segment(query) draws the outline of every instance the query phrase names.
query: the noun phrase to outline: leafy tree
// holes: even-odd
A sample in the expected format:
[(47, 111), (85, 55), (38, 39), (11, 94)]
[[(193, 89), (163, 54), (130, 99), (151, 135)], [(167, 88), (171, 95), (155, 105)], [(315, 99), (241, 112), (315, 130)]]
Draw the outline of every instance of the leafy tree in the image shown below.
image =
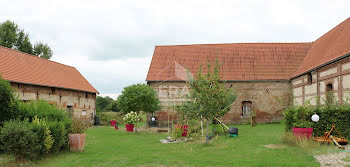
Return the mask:
[(13, 89), (11, 87), (9, 82), (1, 78), (1, 75), (0, 78), (0, 126), (2, 126), (5, 121), (16, 118), (17, 114), (15, 113), (17, 112), (16, 105), (16, 100)]
[(96, 103), (96, 111), (99, 112), (104, 112), (108, 110), (109, 106), (111, 106), (111, 105), (113, 101), (113, 99), (108, 96), (105, 97), (97, 96)]
[(113, 100), (109, 105), (107, 108), (107, 110), (115, 112), (119, 112), (120, 110), (118, 107), (117, 101), (115, 100)]
[[(188, 117), (197, 118), (203, 118), (207, 123), (207, 127), (212, 120), (216, 117), (220, 117), (226, 114), (229, 110), (232, 104), (233, 104), (237, 97), (232, 88), (226, 88), (220, 77), (219, 67), (221, 66), (216, 58), (214, 69), (210, 63), (207, 63), (207, 68), (208, 70), (206, 74), (202, 74), (202, 66), (200, 66), (199, 71), (195, 78), (190, 78), (189, 81), (190, 88), (189, 97), (192, 100), (187, 103), (183, 104), (180, 108)], [(208, 127), (207, 129), (207, 136), (208, 134)]]
[(50, 59), (51, 58), (53, 53), (52, 52), (51, 48), (47, 45), (49, 44), (45, 44), (41, 42), (40, 42), (36, 44), (35, 43), (34, 50), (34, 55), (35, 55), (42, 58), (46, 59)]
[(20, 51), (30, 54), (32, 54), (45, 59), (49, 59), (51, 58), (53, 53), (51, 48), (48, 45), (41, 42), (38, 43), (33, 46), (31, 42), (30, 43), (29, 34), (25, 33), (23, 29), (20, 29), (18, 25), (11, 21), (7, 20), (7, 21), (0, 23), (0, 45), (6, 47)]
[[(141, 111), (147, 112), (148, 113), (152, 113), (156, 111), (161, 109), (160, 104), (160, 102), (155, 91), (149, 86), (145, 84), (134, 84), (132, 85), (124, 88), (123, 92), (122, 90), (122, 95), (119, 96), (117, 100), (117, 104), (121, 112), (127, 113), (133, 111), (137, 113), (137, 114)], [(137, 122), (136, 120), (136, 126), (135, 131), (137, 134)]]

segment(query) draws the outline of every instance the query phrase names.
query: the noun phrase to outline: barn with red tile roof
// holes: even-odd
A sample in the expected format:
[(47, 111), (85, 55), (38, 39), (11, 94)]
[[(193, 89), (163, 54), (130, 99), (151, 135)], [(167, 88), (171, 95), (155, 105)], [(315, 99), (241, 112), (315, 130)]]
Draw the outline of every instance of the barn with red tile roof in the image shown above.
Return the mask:
[[(189, 74), (192, 75), (197, 73), (200, 65), (204, 65), (208, 62), (213, 62), (216, 58), (224, 64), (220, 67), (221, 76), (225, 83), (237, 89), (238, 97), (231, 109), (222, 119), (228, 123), (242, 123), (247, 121), (252, 113), (256, 113), (256, 118), (258, 122), (267, 122), (276, 121), (282, 118), (281, 112), (292, 100), (292, 96), (296, 97), (294, 101), (298, 104), (304, 104), (304, 101), (314, 97), (324, 97), (325, 91), (332, 87), (332, 91), (341, 101), (344, 97), (344, 92), (349, 91), (347, 87), (350, 87), (350, 78), (346, 70), (350, 70), (350, 64), (347, 58), (350, 52), (350, 20), (349, 18), (315, 41), (306, 43), (243, 43), (221, 44), (178, 45), (166, 46), (156, 46), (146, 80), (158, 93), (160, 99), (164, 105), (175, 105), (188, 100), (181, 95), (189, 91), (186, 82)], [(158, 114), (160, 118), (166, 115), (161, 110)], [(336, 84), (327, 86), (327, 83)], [(311, 103), (317, 104), (316, 100)]]
[(10, 82), (15, 89), (19, 99), (25, 101), (42, 99), (60, 107), (67, 109), (68, 112), (75, 115), (86, 115), (94, 117), (95, 111), (96, 95), (98, 92), (80, 73), (76, 68), (62, 64), (49, 60), (44, 59), (28, 54), (0, 46), (0, 74), (2, 78)]

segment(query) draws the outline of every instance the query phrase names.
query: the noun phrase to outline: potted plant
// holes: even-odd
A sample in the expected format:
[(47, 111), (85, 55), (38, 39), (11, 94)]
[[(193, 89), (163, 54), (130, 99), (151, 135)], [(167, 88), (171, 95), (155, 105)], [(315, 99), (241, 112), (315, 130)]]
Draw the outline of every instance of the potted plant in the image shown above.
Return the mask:
[(132, 112), (126, 114), (123, 119), (126, 123), (126, 130), (129, 132), (133, 132), (134, 125), (133, 123), (137, 121), (138, 117), (138, 114), (137, 113), (132, 111)]
[(294, 121), (292, 129), (293, 133), (296, 138), (301, 137), (303, 137), (310, 138), (312, 134), (313, 130), (312, 126), (313, 124), (311, 121), (311, 119), (307, 119), (307, 118), (311, 118), (311, 112), (309, 112), (309, 107), (299, 107), (295, 112), (293, 116)]
[(293, 124), (292, 130), (295, 137), (298, 138), (303, 137), (310, 138), (312, 134), (313, 130), (312, 126), (312, 122), (302, 121), (304, 122), (294, 123)]
[(85, 139), (86, 134), (84, 133), (87, 129), (89, 126), (89, 121), (87, 117), (85, 116), (81, 116), (79, 117), (73, 117), (70, 129), (69, 138), (70, 150), (73, 151), (84, 151)]

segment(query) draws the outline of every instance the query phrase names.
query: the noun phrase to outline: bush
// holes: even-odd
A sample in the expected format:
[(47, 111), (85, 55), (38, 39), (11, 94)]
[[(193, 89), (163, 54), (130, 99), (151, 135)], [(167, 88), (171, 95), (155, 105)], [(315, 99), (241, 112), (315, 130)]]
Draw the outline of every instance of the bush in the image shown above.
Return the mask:
[(9, 154), (14, 155), (17, 161), (21, 161), (23, 159), (33, 159), (38, 157), (42, 148), (42, 145), (38, 144), (39, 142), (38, 136), (37, 134), (33, 132), (33, 128), (31, 124), (27, 120), (23, 121), (17, 120), (11, 120), (7, 122), (4, 122), (4, 125), (1, 130), (0, 139), (3, 143), (1, 147), (2, 147), (5, 152)]
[[(336, 104), (332, 105), (328, 104), (322, 105), (318, 107), (306, 106), (293, 106), (288, 108), (283, 112), (286, 125), (286, 131), (290, 131), (292, 126), (300, 125), (300, 121), (296, 115), (304, 114), (304, 118), (305, 124), (310, 124), (313, 129), (313, 136), (323, 136), (323, 133), (329, 131), (334, 123), (336, 128), (345, 138), (350, 139), (350, 105), (342, 105)], [(320, 119), (317, 123), (312, 122), (311, 117), (315, 113), (319, 115)]]
[(31, 120), (32, 119), (36, 116), (40, 119), (44, 119), (47, 121), (65, 121), (69, 118), (67, 114), (68, 113), (65, 113), (63, 109), (57, 108), (56, 106), (52, 105), (45, 101), (39, 100), (37, 101), (32, 101), (29, 103), (22, 102), (18, 104), (19, 115), (21, 119), (25, 119), (27, 118)]
[(96, 112), (97, 116), (99, 116), (99, 120), (101, 125), (105, 125), (106, 126), (110, 125), (110, 121), (112, 120), (116, 120), (118, 125), (123, 123), (123, 113), (119, 112)]
[(43, 155), (49, 153), (51, 150), (54, 140), (49, 129), (49, 128), (44, 120), (40, 120), (39, 118), (35, 117), (31, 124), (32, 128), (32, 131), (37, 135), (38, 141), (37, 145), (41, 145), (41, 148), (38, 153), (39, 155)]
[(89, 120), (86, 116), (82, 116), (78, 117), (73, 117), (72, 122), (69, 133), (84, 133), (90, 125)]
[(52, 122), (48, 122), (48, 126), (51, 132), (51, 134), (53, 138), (53, 144), (51, 150), (51, 152), (57, 152), (63, 149), (68, 148), (67, 145), (69, 141), (68, 140), (68, 129), (70, 126), (70, 125), (66, 127), (64, 122), (54, 121), (50, 121)]
[(1, 78), (1, 75), (0, 77), (0, 127), (6, 121), (16, 118), (17, 114), (16, 113), (16, 101), (13, 90), (9, 82), (6, 81)]

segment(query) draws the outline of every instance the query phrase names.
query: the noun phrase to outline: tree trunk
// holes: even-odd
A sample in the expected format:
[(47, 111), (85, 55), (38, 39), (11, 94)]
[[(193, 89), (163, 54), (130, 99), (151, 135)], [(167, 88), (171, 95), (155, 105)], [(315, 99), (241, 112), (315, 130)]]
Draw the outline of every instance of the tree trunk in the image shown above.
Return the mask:
[(135, 125), (136, 123), (135, 128), (135, 133), (138, 133), (137, 130), (138, 117), (138, 113), (136, 113), (136, 120)]
[(203, 119), (201, 115), (201, 126), (202, 136), (204, 136), (203, 122)]
[(209, 137), (208, 139), (209, 133), (209, 121), (207, 119), (207, 123), (206, 136), (206, 141), (208, 144), (209, 141)]

